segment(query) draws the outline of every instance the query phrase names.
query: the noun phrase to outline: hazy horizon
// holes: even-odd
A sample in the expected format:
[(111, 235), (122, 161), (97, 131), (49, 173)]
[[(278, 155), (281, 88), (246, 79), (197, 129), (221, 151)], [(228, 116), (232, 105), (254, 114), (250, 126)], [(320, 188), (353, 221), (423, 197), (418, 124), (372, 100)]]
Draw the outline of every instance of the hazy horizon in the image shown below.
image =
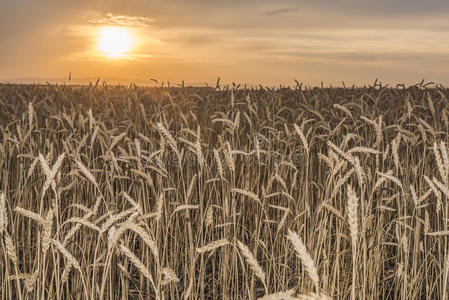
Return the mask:
[(66, 77), (50, 78), (39, 78), (35, 77), (21, 78), (14, 78), (7, 80), (0, 78), (0, 84), (34, 85), (32, 84), (41, 85), (54, 84), (72, 86), (87, 86), (91, 84), (95, 85), (98, 79), (100, 85), (104, 83), (110, 86), (120, 85), (125, 86), (134, 84), (138, 86), (147, 87), (159, 87), (163, 84), (165, 86), (178, 87), (183, 84), (187, 87), (215, 87), (218, 79), (221, 87), (230, 86), (234, 84), (251, 88), (260, 86), (272, 88), (281, 87), (279, 86), (293, 88), (299, 84), (304, 87), (310, 88), (321, 87), (327, 88), (350, 87), (363, 87), (372, 86), (375, 84), (380, 84), (383, 86), (395, 87), (404, 85), (406, 87), (423, 84), (429, 87), (440, 87), (449, 88), (449, 84), (443, 84), (440, 82), (431, 81), (424, 78), (415, 82), (388, 82), (377, 79), (356, 84), (342, 81), (336, 83), (328, 82), (311, 83), (304, 81), (293, 80), (274, 84), (263, 84), (251, 82), (246, 82), (224, 81), (219, 77), (212, 80), (202, 82), (200, 81), (195, 82), (183, 80), (179, 81), (159, 80), (140, 78), (126, 79), (128, 78), (98, 77), (86, 77), (69, 80), (67, 76)]

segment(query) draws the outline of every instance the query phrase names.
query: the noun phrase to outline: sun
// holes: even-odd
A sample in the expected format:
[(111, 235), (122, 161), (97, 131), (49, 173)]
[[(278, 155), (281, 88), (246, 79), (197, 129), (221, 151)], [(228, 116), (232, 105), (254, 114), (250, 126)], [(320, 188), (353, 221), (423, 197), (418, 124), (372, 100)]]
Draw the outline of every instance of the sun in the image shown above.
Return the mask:
[(133, 35), (130, 31), (125, 28), (119, 27), (105, 27), (100, 30), (98, 42), (98, 48), (105, 56), (110, 57), (126, 57), (128, 52), (132, 49), (134, 43), (134, 39)]

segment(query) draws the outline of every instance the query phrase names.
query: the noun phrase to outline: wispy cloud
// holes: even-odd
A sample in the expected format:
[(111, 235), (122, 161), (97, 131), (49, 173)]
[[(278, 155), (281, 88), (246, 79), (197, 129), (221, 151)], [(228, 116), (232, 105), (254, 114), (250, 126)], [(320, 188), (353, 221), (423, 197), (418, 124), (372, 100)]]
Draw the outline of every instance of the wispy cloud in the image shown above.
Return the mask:
[(115, 15), (111, 13), (106, 13), (108, 14), (103, 15), (96, 13), (90, 13), (88, 17), (90, 23), (94, 24), (113, 25), (123, 26), (142, 27), (149, 27), (154, 20), (150, 18), (139, 16), (119, 15)]
[(447, 61), (447, 53), (438, 54), (425, 52), (414, 53), (392, 52), (367, 52), (361, 51), (357, 52), (353, 51), (345, 52), (341, 52), (321, 51), (317, 52), (293, 50), (281, 51), (274, 51), (266, 51), (259, 56), (268, 59), (282, 59), (286, 60), (299, 59), (312, 62), (335, 62), (349, 64), (347, 63), (362, 64), (380, 64), (384, 63), (395, 64), (405, 62), (412, 63), (430, 61), (434, 60)]
[(290, 13), (298, 12), (300, 10), (297, 8), (278, 8), (280, 9), (276, 9), (268, 11), (262, 14), (265, 16), (273, 16)]

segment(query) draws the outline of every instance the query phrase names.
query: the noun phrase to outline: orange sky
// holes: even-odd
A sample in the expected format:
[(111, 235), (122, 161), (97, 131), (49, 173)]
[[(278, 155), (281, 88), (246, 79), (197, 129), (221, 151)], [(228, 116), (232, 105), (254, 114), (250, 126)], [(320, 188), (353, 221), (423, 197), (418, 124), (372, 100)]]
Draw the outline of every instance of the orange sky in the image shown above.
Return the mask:
[[(424, 79), (449, 85), (449, 0), (394, 0), (364, 1), (360, 0), (270, 1), (266, 0), (188, 1), (173, 0), (169, 2), (149, 0), (109, 1), (1, 0), (0, 8), (0, 81), (68, 81), (68, 73), (72, 73), (73, 82), (85, 83), (98, 77), (108, 81), (151, 83), (150, 78), (178, 83), (183, 79), (188, 83), (214, 83), (219, 76), (223, 82), (236, 82), (258, 84), (292, 84), (294, 79), (313, 85), (321, 83), (339, 85), (344, 81), (347, 85), (371, 83), (377, 78), (384, 82), (413, 84)], [(132, 49), (121, 57), (108, 57), (98, 46), (101, 29), (108, 26), (122, 27), (134, 36)]]

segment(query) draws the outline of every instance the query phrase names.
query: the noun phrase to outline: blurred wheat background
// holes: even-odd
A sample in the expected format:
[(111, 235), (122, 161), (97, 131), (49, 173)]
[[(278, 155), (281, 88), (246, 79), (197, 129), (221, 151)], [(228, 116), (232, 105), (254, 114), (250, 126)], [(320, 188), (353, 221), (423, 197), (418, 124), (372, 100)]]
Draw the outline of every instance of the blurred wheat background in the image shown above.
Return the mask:
[(377, 83), (363, 88), (305, 88), (300, 84), (293, 88), (250, 88), (232, 85), (213, 88), (163, 87), (154, 88), (94, 85), (84, 87), (27, 85), (0, 85), (0, 299), (257, 299), (448, 299), (449, 244), (449, 222), (448, 90), (438, 85), (399, 86), (394, 88)]

